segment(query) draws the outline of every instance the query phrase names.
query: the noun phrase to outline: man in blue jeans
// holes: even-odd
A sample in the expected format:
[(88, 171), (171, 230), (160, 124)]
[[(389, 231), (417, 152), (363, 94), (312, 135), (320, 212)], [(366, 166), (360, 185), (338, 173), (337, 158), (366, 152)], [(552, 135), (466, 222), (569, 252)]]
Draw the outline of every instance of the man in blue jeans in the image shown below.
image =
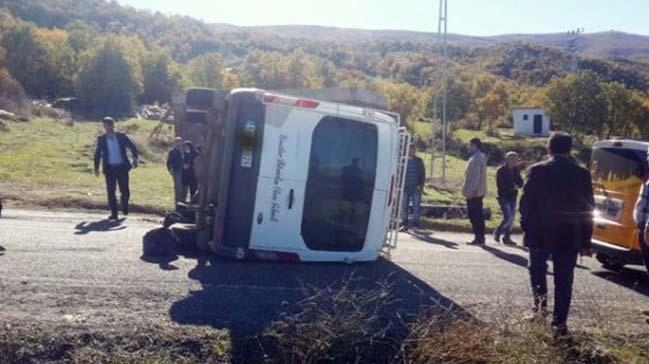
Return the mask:
[(406, 172), (404, 187), (404, 192), (402, 202), (402, 229), (406, 230), (410, 227), (409, 222), (409, 210), (410, 202), (412, 199), (413, 209), (413, 218), (412, 227), (419, 228), (420, 224), (420, 208), (425, 179), (425, 168), (422, 159), (416, 156), (416, 149), (414, 145), (409, 148), (409, 157)]
[(515, 152), (507, 152), (505, 162), (496, 172), (496, 178), (498, 194), (498, 200), (503, 216), (501, 223), (494, 231), (494, 238), (498, 243), (503, 235), (502, 243), (508, 245), (516, 245), (511, 239), (511, 231), (514, 221), (518, 195), (518, 191), (523, 185), (523, 181), (520, 174), (521, 160), (520, 156)]
[(551, 157), (546, 161), (533, 165), (530, 169), (520, 202), (521, 224), (525, 234), (525, 244), (529, 249), (529, 272), (534, 301), (534, 316), (540, 318), (545, 316), (547, 305), (547, 260), (551, 257), (553, 263), (554, 293), (554, 310), (552, 324), (556, 336), (565, 336), (568, 332), (567, 321), (571, 302), (575, 267), (579, 255), (592, 256), (591, 240), (593, 231), (593, 212), (595, 206), (590, 172), (580, 166), (571, 156), (572, 138), (569, 134), (557, 132), (550, 137), (548, 150)]

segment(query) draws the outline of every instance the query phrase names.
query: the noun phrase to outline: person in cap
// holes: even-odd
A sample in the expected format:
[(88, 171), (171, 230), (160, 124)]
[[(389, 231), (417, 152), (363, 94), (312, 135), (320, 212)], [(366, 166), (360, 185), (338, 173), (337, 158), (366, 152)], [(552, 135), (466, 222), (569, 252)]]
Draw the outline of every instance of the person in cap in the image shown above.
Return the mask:
[(166, 165), (169, 172), (173, 179), (175, 202), (181, 202), (185, 201), (186, 191), (183, 181), (184, 158), (183, 157), (183, 139), (177, 136), (174, 140), (174, 146), (168, 153)]
[(529, 269), (534, 305), (533, 318), (543, 318), (546, 314), (548, 289), (547, 284), (547, 260), (551, 258), (553, 265), (554, 291), (554, 310), (552, 320), (552, 326), (557, 336), (564, 336), (568, 334), (567, 322), (571, 303), (575, 268), (578, 256), (591, 256), (595, 206), (591, 175), (588, 170), (578, 165), (577, 161), (571, 157), (572, 135), (556, 131), (549, 139), (548, 151), (550, 158), (546, 161), (535, 164), (530, 168), (520, 201), (521, 225), (525, 233), (524, 242), (529, 249)]
[[(116, 194), (116, 188), (119, 187), (122, 213), (127, 216), (129, 212), (130, 186), (129, 188), (129, 173), (131, 169), (138, 167), (138, 152), (136, 147), (126, 134), (115, 131), (115, 122), (113, 118), (106, 116), (103, 120), (104, 134), (98, 137), (97, 144), (94, 156), (94, 172), (97, 177), (99, 176), (99, 166), (101, 161), (103, 172), (105, 177), (108, 203), (111, 213), (109, 220), (118, 220), (118, 212)], [(130, 161), (127, 154), (127, 149), (131, 151), (133, 162)]]
[(511, 239), (511, 231), (515, 218), (515, 214), (517, 202), (518, 191), (523, 185), (523, 180), (520, 173), (522, 162), (520, 156), (515, 152), (511, 151), (506, 154), (505, 163), (497, 169), (496, 176), (496, 182), (498, 194), (498, 200), (502, 213), (502, 220), (498, 227), (494, 230), (494, 238), (498, 243), (503, 235), (502, 243), (508, 245), (516, 245)]

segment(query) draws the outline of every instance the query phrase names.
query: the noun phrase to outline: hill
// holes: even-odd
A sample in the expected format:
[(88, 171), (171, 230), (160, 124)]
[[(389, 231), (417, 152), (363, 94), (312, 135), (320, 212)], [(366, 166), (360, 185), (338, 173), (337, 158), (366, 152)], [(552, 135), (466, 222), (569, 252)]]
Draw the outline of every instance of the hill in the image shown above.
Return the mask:
[[(397, 41), (427, 44), (433, 44), (437, 42), (437, 33), (396, 30), (370, 30), (317, 26), (295, 25), (241, 27), (224, 24), (212, 24), (212, 28), (218, 33), (227, 33), (248, 32), (254, 34), (288, 38), (304, 38), (317, 41), (334, 42), (346, 44), (356, 44), (377, 41), (383, 41), (392, 42)], [(618, 31), (603, 32), (583, 34), (580, 39), (580, 53), (585, 56), (608, 58), (632, 58), (649, 56), (649, 36), (625, 33)], [(554, 48), (565, 49), (570, 36), (566, 33), (553, 33), (549, 34), (509, 34), (483, 37), (458, 34), (448, 34), (449, 44), (459, 47), (486, 47), (516, 42), (524, 42)]]

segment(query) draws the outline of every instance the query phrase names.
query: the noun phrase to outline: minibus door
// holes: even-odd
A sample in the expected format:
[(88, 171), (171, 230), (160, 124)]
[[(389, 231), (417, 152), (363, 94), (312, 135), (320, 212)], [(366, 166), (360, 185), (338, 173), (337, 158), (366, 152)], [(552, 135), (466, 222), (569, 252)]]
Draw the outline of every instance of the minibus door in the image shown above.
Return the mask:
[(304, 205), (305, 184), (309, 165), (309, 154), (312, 131), (323, 115), (311, 110), (270, 103), (266, 105), (266, 119), (259, 181), (257, 185), (255, 215), (252, 225), (250, 248), (259, 250), (292, 251), (303, 249), (304, 245), (300, 232), (300, 226)]

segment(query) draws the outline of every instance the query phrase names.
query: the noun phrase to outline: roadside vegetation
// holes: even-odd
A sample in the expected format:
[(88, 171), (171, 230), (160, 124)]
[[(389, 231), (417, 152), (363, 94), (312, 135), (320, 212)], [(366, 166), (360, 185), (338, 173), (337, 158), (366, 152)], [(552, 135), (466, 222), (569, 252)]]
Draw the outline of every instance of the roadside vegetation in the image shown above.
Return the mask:
[[(0, 327), (0, 356), (9, 362), (92, 363), (294, 363), (384, 363), (419, 364), (430, 363), (471, 364), (562, 364), (567, 363), (644, 364), (649, 362), (649, 336), (645, 333), (625, 333), (619, 328), (611, 330), (610, 322), (604, 317), (593, 327), (577, 331), (569, 338), (555, 339), (547, 323), (503, 315), (502, 319), (492, 322), (482, 322), (457, 307), (423, 307), (417, 317), (401, 316), (394, 306), (399, 304), (399, 296), (388, 282), (379, 282), (375, 289), (358, 289), (352, 279), (323, 289), (305, 288), (308, 297), (292, 305), (285, 305), (276, 320), (255, 336), (232, 338), (227, 332), (205, 328), (152, 326), (96, 332), (86, 328), (60, 327), (51, 332), (35, 324), (14, 328), (9, 325)], [(589, 315), (600, 316), (595, 307)]]
[[(29, 122), (6, 122), (6, 131), (0, 131), (0, 190), (4, 199), (12, 201), (17, 204), (37, 205), (48, 207), (91, 208), (104, 209), (106, 204), (104, 176), (95, 177), (93, 173), (93, 156), (97, 137), (103, 130), (100, 122), (70, 122), (41, 119), (35, 119)], [(166, 169), (166, 154), (172, 140), (172, 130), (165, 126), (160, 136), (150, 143), (148, 137), (157, 122), (142, 120), (128, 120), (117, 122), (117, 129), (128, 133), (140, 150), (142, 165), (131, 173), (131, 184), (133, 207), (134, 212), (160, 213), (173, 208), (171, 180)]]

